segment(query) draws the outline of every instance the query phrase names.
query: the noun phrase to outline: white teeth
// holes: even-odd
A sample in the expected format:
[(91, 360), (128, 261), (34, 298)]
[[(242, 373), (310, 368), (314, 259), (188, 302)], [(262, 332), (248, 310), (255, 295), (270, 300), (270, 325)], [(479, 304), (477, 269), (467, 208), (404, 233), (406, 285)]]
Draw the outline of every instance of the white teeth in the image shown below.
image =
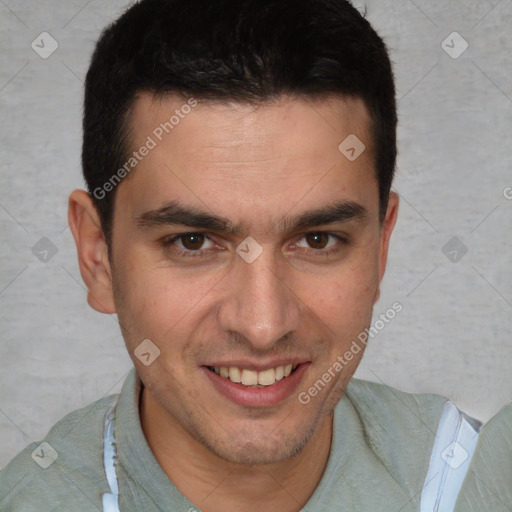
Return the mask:
[(277, 381), (289, 376), (293, 370), (297, 368), (298, 364), (293, 364), (291, 363), (284, 366), (282, 365), (274, 368), (270, 368), (259, 372), (246, 369), (241, 369), (237, 367), (213, 367), (214, 372), (224, 378), (227, 378), (236, 383), (240, 383), (246, 386), (256, 386), (260, 387), (273, 385)]
[(239, 383), (241, 382), (241, 372), (239, 368), (235, 367), (230, 367), (229, 370), (229, 378), (232, 382)]
[(258, 384), (267, 386), (275, 383), (275, 371), (272, 367), (271, 369), (265, 370), (258, 373)]
[(258, 372), (245, 369), (243, 369), (241, 376), (241, 383), (246, 386), (255, 385), (258, 383)]

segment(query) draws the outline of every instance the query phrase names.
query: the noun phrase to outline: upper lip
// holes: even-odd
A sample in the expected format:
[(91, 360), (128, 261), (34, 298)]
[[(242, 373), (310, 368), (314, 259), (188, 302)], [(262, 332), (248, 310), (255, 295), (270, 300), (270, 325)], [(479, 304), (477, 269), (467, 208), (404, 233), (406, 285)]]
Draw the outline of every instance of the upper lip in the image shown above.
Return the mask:
[(303, 363), (310, 362), (306, 359), (289, 358), (285, 359), (282, 359), (271, 361), (264, 363), (258, 363), (245, 360), (236, 360), (220, 362), (215, 362), (206, 364), (203, 366), (216, 367), (236, 367), (249, 370), (256, 371), (261, 371), (272, 368), (275, 368), (279, 366), (285, 366), (289, 364), (294, 364), (298, 365)]

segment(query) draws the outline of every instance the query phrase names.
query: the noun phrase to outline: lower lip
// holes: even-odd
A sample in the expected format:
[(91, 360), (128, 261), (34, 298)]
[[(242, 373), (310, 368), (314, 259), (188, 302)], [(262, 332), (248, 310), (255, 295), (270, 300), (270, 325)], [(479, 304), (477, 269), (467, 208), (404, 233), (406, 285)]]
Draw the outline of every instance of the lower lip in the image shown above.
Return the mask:
[(259, 388), (248, 387), (241, 384), (232, 382), (230, 379), (222, 377), (205, 367), (201, 367), (218, 391), (223, 395), (238, 405), (249, 407), (266, 407), (275, 405), (292, 395), (299, 385), (310, 363), (303, 363), (298, 365), (295, 371), (287, 377), (275, 382), (273, 385)]

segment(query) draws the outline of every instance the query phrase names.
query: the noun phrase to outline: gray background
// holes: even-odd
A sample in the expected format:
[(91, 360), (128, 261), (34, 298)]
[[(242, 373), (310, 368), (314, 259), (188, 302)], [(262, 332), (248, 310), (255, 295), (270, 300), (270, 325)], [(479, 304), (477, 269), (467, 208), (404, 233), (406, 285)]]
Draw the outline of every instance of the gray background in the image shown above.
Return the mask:
[[(402, 195), (399, 219), (391, 244), (388, 268), (376, 314), (385, 312), (395, 300), (403, 304), (403, 311), (372, 340), (357, 376), (412, 392), (435, 392), (451, 398), (464, 411), (485, 421), (512, 399), (512, 342), (510, 335), (512, 328), (512, 201), (503, 194), (512, 184), (512, 72), (512, 2), (492, 0), (452, 1), (374, 0), (356, 3), (357, 7), (367, 6), (367, 16), (389, 45), (396, 74), (400, 114), (398, 171), (394, 189)], [(107, 394), (118, 392), (131, 365), (115, 316), (102, 315), (89, 308), (78, 268), (74, 244), (67, 222), (67, 197), (72, 188), (84, 188), (80, 170), (82, 87), (90, 56), (101, 29), (123, 11), (127, 1), (44, 1), (0, 0), (0, 114), (2, 121), (0, 136), (0, 235), (0, 467), (31, 441), (39, 440), (62, 416)], [(49, 32), (60, 46), (48, 59), (42, 59), (30, 46), (43, 30)], [(455, 60), (440, 45), (455, 30), (469, 43), (468, 49)], [(459, 261), (452, 262), (441, 249), (454, 235), (460, 242), (451, 258), (461, 258), (461, 242), (469, 250)], [(58, 252), (40, 253), (43, 236), (49, 238)], [(446, 42), (458, 51), (461, 40), (450, 38)]]

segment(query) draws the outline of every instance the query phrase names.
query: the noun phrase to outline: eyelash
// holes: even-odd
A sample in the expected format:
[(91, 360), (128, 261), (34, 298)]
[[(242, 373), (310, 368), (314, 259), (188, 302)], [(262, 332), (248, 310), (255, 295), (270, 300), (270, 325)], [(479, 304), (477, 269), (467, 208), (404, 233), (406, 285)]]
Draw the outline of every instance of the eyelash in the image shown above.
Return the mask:
[[(178, 240), (184, 238), (189, 235), (204, 235), (206, 239), (211, 240), (211, 239), (206, 233), (198, 232), (188, 232), (173, 236), (170, 238), (165, 238), (161, 241), (164, 248), (170, 248), (177, 257), (204, 257), (203, 254), (209, 249), (191, 250), (181, 250), (171, 246)], [(311, 234), (319, 235), (324, 234), (332, 237), (338, 240), (341, 244), (329, 249), (306, 249), (306, 253), (309, 255), (320, 256), (327, 256), (339, 252), (344, 245), (348, 245), (349, 242), (347, 238), (330, 232), (320, 231), (312, 231), (302, 235), (301, 239)]]

